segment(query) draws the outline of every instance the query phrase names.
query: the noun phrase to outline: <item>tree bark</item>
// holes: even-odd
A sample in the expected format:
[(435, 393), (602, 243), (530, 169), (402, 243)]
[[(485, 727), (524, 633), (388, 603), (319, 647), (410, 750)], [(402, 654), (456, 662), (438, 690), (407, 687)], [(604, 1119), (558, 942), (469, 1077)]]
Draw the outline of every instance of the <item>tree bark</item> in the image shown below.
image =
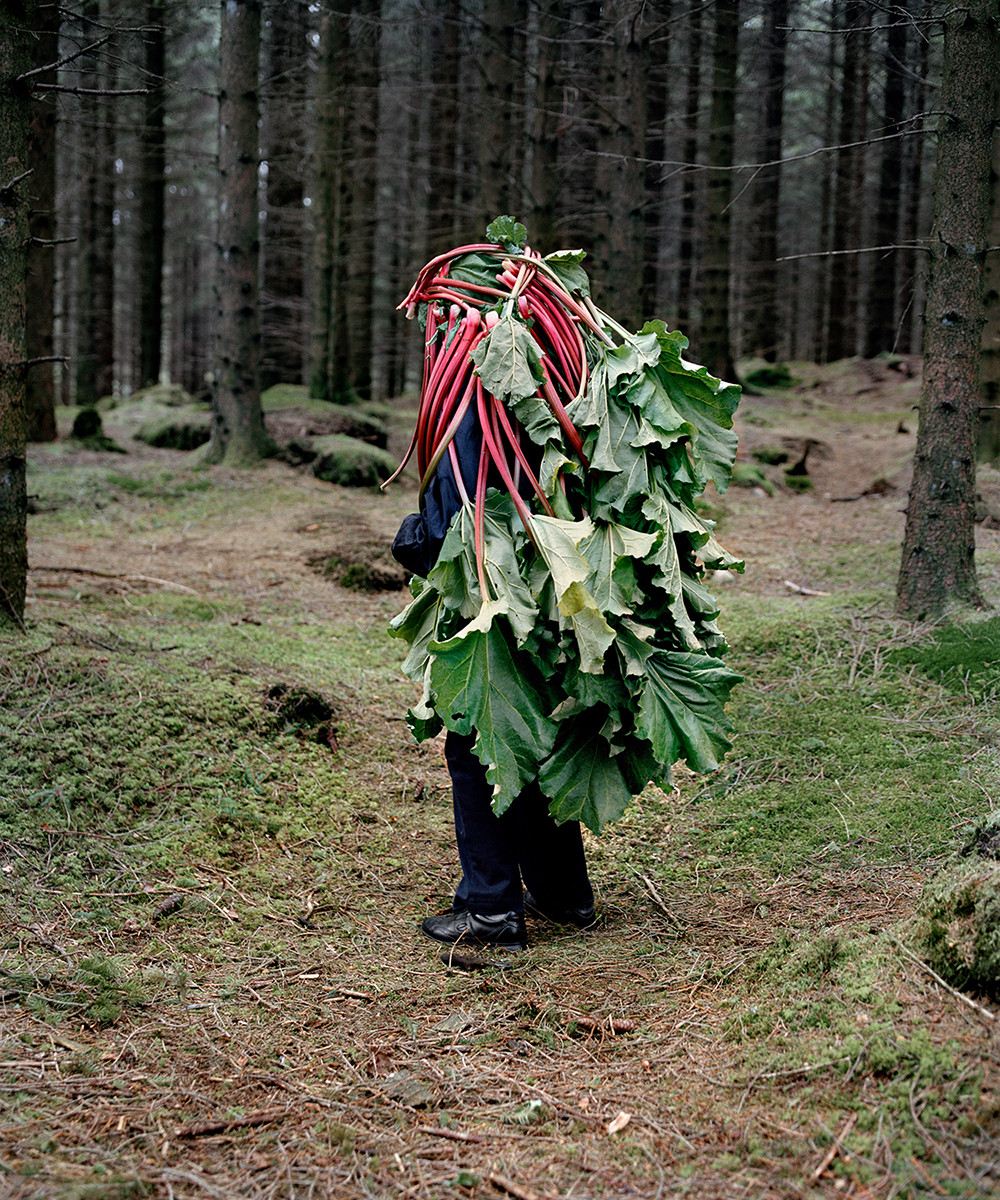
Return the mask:
[(350, 122), (351, 146), (349, 173), (349, 253), (345, 296), (348, 334), (347, 351), (348, 387), (343, 399), (368, 400), (372, 398), (372, 352), (373, 288), (376, 232), (375, 215), (376, 210), (381, 0), (357, 0), (356, 36), (352, 38), (351, 64), (353, 73)]
[(897, 590), (898, 612), (914, 619), (938, 617), (950, 601), (982, 606), (974, 559), (975, 447), (979, 405), (979, 358), (984, 317), (983, 272), (989, 233), (990, 193), (989, 177), (1000, 67), (997, 24), (1000, 10), (997, 0), (976, 0), (946, 17), (941, 106), (935, 186), (935, 212), (925, 320), (925, 352), (918, 435)]
[(249, 465), (271, 453), (273, 447), (264, 427), (260, 401), (259, 366), (260, 349), (258, 171), (258, 70), (260, 35), (260, 0), (221, 0), (219, 138), (219, 212), (217, 250), (217, 289), (218, 303), (212, 433), (204, 461), (238, 466)]
[[(1000, 464), (1000, 253), (995, 251), (986, 257), (984, 276), (984, 295), (985, 321), (981, 349), (981, 410), (978, 434), (977, 455), (978, 461), (996, 465)], [(1000, 106), (998, 106), (996, 130), (994, 135), (991, 177), (991, 212), (989, 241), (992, 247), (1000, 246)]]
[(165, 29), (166, 9), (165, 0), (150, 0), (146, 9), (145, 58), (147, 95), (143, 99), (143, 123), (141, 148), (139, 218), (140, 241), (139, 246), (139, 380), (142, 387), (154, 386), (160, 378), (163, 313), (164, 224), (165, 210)]
[[(108, 97), (99, 94), (80, 97), (91, 143), (83, 149), (83, 189), (78, 230), (79, 250), (77, 283), (76, 404), (89, 408), (114, 390), (114, 113)], [(109, 23), (106, 1), (90, 0), (83, 8), (82, 33), (87, 40), (101, 36), (96, 31)], [(110, 88), (107, 48), (103, 65), (91, 54), (86, 57), (80, 85), (97, 90)]]
[(527, 11), (526, 0), (484, 0), (479, 65), (481, 80), (479, 100), (476, 215), (481, 228), (475, 230), (471, 240), (479, 240), (491, 220), (504, 212), (518, 216), (522, 200), (520, 172), (514, 170), (515, 157), (523, 153), (524, 129), (515, 121), (519, 111), (519, 81), (523, 66), (522, 44)]
[(32, 114), (28, 84), (17, 80), (32, 67), (32, 44), (36, 7), (32, 0), (14, 0), (6, 5), (0, 39), (0, 628), (23, 628), (27, 574), (26, 519), (27, 505), (25, 476), (26, 428), (24, 369), (26, 354), (25, 317), (26, 249), (29, 232), (29, 127)]
[(313, 173), (313, 288), (309, 385), (312, 398), (335, 401), (350, 398), (346, 357), (347, 342), (346, 305), (347, 222), (348, 184), (347, 148), (349, 139), (347, 74), (350, 57), (349, 13), (340, 8), (335, 12), (325, 3), (320, 14), (318, 62), (315, 87), (316, 133)]
[(308, 38), (307, 5), (270, 0), (263, 7), (267, 32), (264, 42), (265, 84), (262, 90), (262, 152), (266, 162), (266, 217), (262, 247), (261, 290), (261, 387), (265, 389), (277, 383), (301, 383), (304, 372), (305, 346), (303, 299), (304, 277), (304, 179), (301, 167), (305, 102), (303, 71)]
[(712, 98), (708, 158), (709, 172), (706, 201), (706, 241), (702, 272), (702, 314), (696, 354), (713, 375), (732, 381), (737, 379), (730, 329), (730, 265), (732, 168), (734, 161), (735, 108), (739, 21), (738, 0), (727, 0), (716, 7), (713, 59)]
[(650, 61), (642, 24), (643, 0), (611, 0), (605, 5), (606, 41), (603, 51), (604, 70), (600, 110), (595, 196), (598, 212), (591, 249), (599, 275), (604, 279), (604, 305), (627, 327), (638, 328), (642, 318), (642, 291), (645, 232), (645, 203), (646, 77)]
[(785, 85), (789, 0), (768, 0), (765, 6), (763, 39), (765, 59), (765, 76), (760, 147), (762, 166), (755, 179), (751, 202), (756, 218), (751, 255), (754, 282), (748, 342), (767, 362), (775, 362), (778, 357), (779, 328), (778, 315), (778, 244)]
[[(54, 353), (55, 248), (52, 244), (56, 233), (56, 110), (53, 93), (45, 91), (45, 85), (56, 82), (56, 70), (50, 69), (35, 77), (29, 144), (31, 208), (29, 212), (30, 242), (27, 254), (26, 332), (28, 360), (51, 359)], [(54, 362), (47, 361), (28, 368), (26, 380), (27, 436), (29, 442), (50, 442), (56, 439)], [(34, 68), (48, 67), (58, 59), (59, 8), (50, 2), (37, 7), (38, 33), (35, 45)]]
[[(882, 143), (874, 240), (875, 245), (893, 246), (897, 243), (900, 221), (900, 206), (903, 166), (902, 128), (905, 95), (904, 78), (907, 27), (901, 15), (890, 10), (885, 48), (882, 135), (891, 139)], [(895, 251), (881, 252), (875, 263), (869, 295), (864, 352), (868, 358), (895, 350), (899, 319), (896, 308), (898, 259)]]
[(695, 167), (699, 157), (699, 118), (701, 89), (702, 11), (696, 5), (687, 18), (689, 25), (684, 124), (685, 133), (682, 156), (687, 168), (682, 176), (680, 210), (680, 234), (678, 246), (678, 282), (677, 323), (681, 330), (687, 332), (694, 319), (698, 261), (698, 230), (697, 226), (699, 175)]
[(534, 42), (536, 49), (534, 83), (529, 129), (531, 156), (531, 169), (528, 188), (530, 205), (524, 217), (532, 246), (544, 253), (550, 252), (558, 247), (557, 224), (561, 173), (559, 164), (561, 91), (559, 77), (559, 0), (539, 0), (532, 7), (536, 24)]
[(862, 199), (858, 189), (859, 172), (863, 161), (862, 148), (857, 144), (862, 138), (865, 99), (862, 94), (864, 34), (858, 28), (864, 23), (865, 6), (862, 0), (847, 0), (841, 6), (843, 14), (843, 65), (841, 73), (841, 95), (836, 174), (834, 187), (832, 249), (840, 253), (831, 258), (827, 354), (831, 361), (849, 357), (857, 353), (858, 258), (855, 254), (845, 252), (860, 249), (859, 235)]

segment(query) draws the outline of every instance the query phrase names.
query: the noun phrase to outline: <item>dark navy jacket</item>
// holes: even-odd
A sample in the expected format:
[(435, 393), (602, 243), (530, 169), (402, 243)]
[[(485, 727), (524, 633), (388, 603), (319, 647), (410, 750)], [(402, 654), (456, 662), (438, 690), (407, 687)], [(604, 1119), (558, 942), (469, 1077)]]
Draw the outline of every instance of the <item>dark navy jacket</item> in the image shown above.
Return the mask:
[[(421, 499), (420, 510), (405, 517), (391, 547), (393, 556), (407, 570), (424, 578), (435, 564), (451, 519), (462, 506), (462, 500), (455, 478), (450, 454), (445, 452)], [(454, 438), (457, 459), (467, 493), (474, 496), (480, 455), (481, 433), (475, 406), (471, 405)]]

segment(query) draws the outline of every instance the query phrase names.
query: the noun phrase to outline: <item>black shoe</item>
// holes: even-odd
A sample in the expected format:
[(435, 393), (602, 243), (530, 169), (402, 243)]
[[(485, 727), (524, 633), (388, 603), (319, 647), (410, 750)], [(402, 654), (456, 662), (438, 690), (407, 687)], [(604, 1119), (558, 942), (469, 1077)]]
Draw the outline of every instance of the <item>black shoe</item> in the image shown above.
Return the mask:
[(516, 910), (496, 915), (480, 915), (467, 912), (450, 912), (425, 918), (421, 926), (422, 933), (434, 940), (448, 944), (459, 943), (478, 946), (494, 946), (507, 949), (525, 949), (527, 944), (525, 925), (523, 913)]
[(555, 906), (542, 907), (527, 890), (524, 895), (524, 902), (526, 910), (532, 915), (556, 924), (571, 925), (581, 929), (591, 928), (596, 922), (595, 908), (593, 904), (578, 908)]

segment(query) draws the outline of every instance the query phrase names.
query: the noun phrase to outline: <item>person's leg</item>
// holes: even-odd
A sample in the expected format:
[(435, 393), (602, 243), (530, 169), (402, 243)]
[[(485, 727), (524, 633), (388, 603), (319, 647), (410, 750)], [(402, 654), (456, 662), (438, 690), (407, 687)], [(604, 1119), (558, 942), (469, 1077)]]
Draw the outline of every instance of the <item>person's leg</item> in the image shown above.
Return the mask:
[(588, 876), (585, 852), (579, 822), (573, 821), (557, 824), (549, 814), (547, 798), (534, 783), (523, 790), (503, 818), (512, 824), (521, 875), (533, 908), (556, 919), (566, 918), (572, 924), (585, 925), (593, 920), (594, 895)]
[(463, 874), (450, 912), (425, 919), (421, 926), (422, 932), (435, 940), (451, 944), (459, 942), (522, 949), (526, 946), (523, 895), (512, 825), (496, 817), (491, 806), (492, 790), (486, 779), (486, 771), (473, 752), (474, 737), (448, 732), (445, 753), (452, 780), (456, 838)]
[(475, 735), (458, 735), (449, 731), (446, 738), (445, 754), (452, 781), (456, 840), (464, 877), (455, 897), (469, 911), (482, 915), (498, 914), (523, 908), (517, 849), (512, 824), (497, 817), (492, 808), (492, 789), (486, 778), (486, 769), (472, 751)]

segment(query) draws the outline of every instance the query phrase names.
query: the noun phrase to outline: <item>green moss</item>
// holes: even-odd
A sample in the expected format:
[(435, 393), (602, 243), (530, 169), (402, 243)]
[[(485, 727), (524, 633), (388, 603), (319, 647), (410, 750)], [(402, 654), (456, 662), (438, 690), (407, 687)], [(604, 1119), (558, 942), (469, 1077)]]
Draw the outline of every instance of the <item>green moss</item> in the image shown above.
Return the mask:
[(311, 469), (317, 477), (328, 482), (350, 487), (373, 487), (390, 477), (397, 465), (395, 458), (386, 451), (346, 436), (334, 434), (313, 439), (313, 447), (318, 454)]
[(972, 696), (979, 701), (993, 701), (1000, 695), (1000, 616), (983, 621), (946, 625), (934, 630), (919, 642), (890, 652), (891, 660), (900, 665), (914, 665), (928, 676), (954, 692)]

